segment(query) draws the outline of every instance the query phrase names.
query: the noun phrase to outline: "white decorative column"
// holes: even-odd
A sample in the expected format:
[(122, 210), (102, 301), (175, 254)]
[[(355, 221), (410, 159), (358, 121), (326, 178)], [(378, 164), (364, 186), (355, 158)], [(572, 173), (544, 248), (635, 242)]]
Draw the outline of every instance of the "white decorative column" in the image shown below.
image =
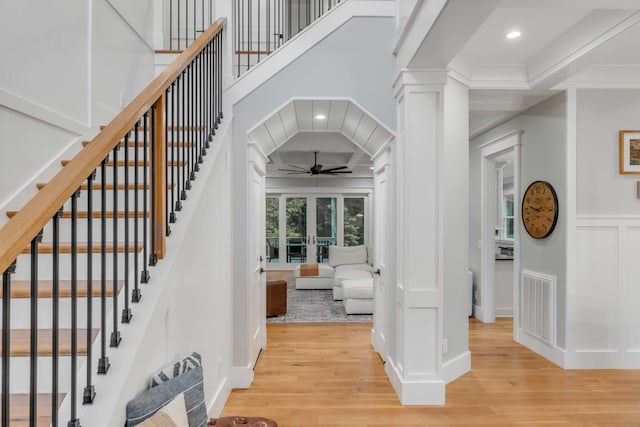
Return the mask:
[(442, 192), (443, 124), (443, 93), (447, 78), (446, 71), (419, 71), (401, 71), (394, 85), (397, 104), (398, 129), (395, 160), (396, 220), (396, 309), (394, 349), (390, 349), (388, 375), (403, 405), (428, 405), (445, 404), (445, 382), (442, 376), (442, 330), (443, 234), (442, 230), (443, 196)]

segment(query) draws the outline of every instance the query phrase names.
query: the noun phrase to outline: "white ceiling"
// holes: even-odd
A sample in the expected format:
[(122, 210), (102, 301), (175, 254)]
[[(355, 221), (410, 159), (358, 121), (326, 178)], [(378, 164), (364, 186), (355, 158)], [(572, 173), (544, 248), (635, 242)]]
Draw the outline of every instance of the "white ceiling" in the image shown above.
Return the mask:
[[(313, 152), (318, 151), (318, 162), (322, 164), (324, 169), (340, 166), (348, 166), (353, 173), (342, 177), (354, 177), (371, 176), (371, 158), (393, 138), (392, 133), (352, 101), (346, 100), (292, 100), (250, 131), (249, 136), (269, 158), (267, 168), (268, 176), (287, 176), (287, 172), (278, 169), (291, 169), (291, 165), (307, 168), (313, 165), (314, 159)], [(333, 178), (324, 174), (321, 178)], [(306, 176), (295, 175), (305, 179)], [(324, 119), (316, 117), (323, 115)]]
[[(589, 82), (590, 87), (605, 87), (615, 81), (640, 83), (640, 0), (477, 0), (473, 5), (484, 4), (482, 20), (465, 13), (466, 0), (449, 0), (434, 27), (425, 38), (412, 63), (449, 68), (450, 74), (470, 87), (470, 133), (473, 137), (513, 117), (526, 109), (547, 98), (575, 82)], [(463, 26), (466, 37), (457, 50), (448, 49), (446, 56), (436, 48), (436, 41), (458, 37)], [(505, 34), (515, 29), (522, 33), (521, 38), (509, 40)], [(426, 58), (438, 58), (444, 63), (435, 65)]]

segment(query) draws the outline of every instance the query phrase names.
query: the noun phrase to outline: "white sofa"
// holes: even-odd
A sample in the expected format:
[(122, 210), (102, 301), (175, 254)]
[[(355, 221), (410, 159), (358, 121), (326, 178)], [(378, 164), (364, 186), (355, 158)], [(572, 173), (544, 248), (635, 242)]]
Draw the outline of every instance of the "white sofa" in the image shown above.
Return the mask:
[(300, 266), (297, 266), (294, 272), (296, 289), (333, 289), (333, 300), (342, 300), (347, 314), (373, 314), (373, 271), (372, 263), (373, 255), (370, 247), (361, 245), (352, 247), (334, 246), (329, 246), (329, 264), (318, 264), (318, 276), (302, 276)]
[(364, 245), (359, 246), (349, 247), (329, 246), (329, 265), (335, 268), (333, 294), (335, 300), (342, 300), (347, 314), (372, 314), (374, 305), (373, 302), (373, 281), (372, 250)]

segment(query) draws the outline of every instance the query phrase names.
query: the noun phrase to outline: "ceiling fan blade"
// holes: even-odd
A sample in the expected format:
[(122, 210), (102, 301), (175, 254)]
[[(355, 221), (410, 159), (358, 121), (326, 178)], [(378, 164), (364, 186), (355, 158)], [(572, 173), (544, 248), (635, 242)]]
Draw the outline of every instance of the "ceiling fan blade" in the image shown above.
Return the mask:
[(349, 167), (347, 166), (339, 166), (341, 167), (337, 167), (326, 169), (325, 169), (322, 171), (329, 172), (340, 170), (346, 169)]
[(345, 171), (327, 170), (323, 170), (318, 173), (320, 174), (329, 174), (333, 175), (340, 174), (350, 174), (353, 172), (351, 171)]
[(296, 165), (290, 164), (288, 164), (288, 166), (296, 168), (302, 170), (306, 172), (310, 169), (308, 168), (304, 168)]
[(277, 170), (282, 171), (290, 173), (304, 174), (308, 174), (312, 172), (306, 170), (302, 171), (297, 170), (285, 169), (279, 169)]

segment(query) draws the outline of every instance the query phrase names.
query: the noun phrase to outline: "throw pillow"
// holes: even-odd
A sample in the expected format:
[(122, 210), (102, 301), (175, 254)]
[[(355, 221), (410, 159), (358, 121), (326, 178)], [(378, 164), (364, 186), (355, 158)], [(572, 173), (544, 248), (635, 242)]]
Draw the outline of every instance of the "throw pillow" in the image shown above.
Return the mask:
[(151, 377), (150, 387), (156, 386), (173, 378), (177, 377), (181, 374), (191, 369), (196, 368), (201, 366), (201, 357), (197, 352), (193, 352), (192, 354), (165, 367)]
[(166, 405), (158, 410), (152, 417), (139, 424), (140, 427), (189, 427), (184, 398), (184, 393), (181, 393)]
[(163, 383), (149, 389), (141, 393), (128, 403), (126, 408), (127, 418), (127, 426), (129, 427), (138, 425), (155, 414), (159, 409), (165, 405), (180, 393), (184, 393), (185, 406), (188, 418), (188, 425), (191, 427), (203, 427), (207, 425), (208, 419), (204, 398), (203, 379), (203, 375), (202, 366), (189, 370), (175, 378), (170, 379)]

